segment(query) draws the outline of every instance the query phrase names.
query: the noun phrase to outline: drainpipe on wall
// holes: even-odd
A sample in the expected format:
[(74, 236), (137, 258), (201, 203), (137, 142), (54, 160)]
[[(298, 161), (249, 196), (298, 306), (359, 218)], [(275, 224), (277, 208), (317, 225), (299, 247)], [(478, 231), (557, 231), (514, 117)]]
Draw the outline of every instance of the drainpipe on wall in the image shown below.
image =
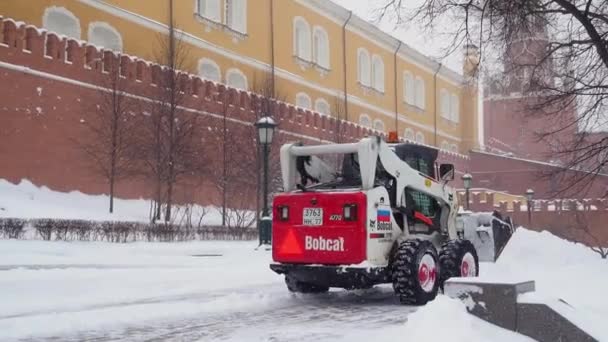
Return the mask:
[(274, 29), (274, 0), (270, 0), (270, 29), (271, 51), (271, 93), (273, 97), (276, 97), (275, 88), (275, 52)]
[(397, 90), (398, 86), (398, 84), (397, 80), (398, 74), (397, 55), (402, 45), (402, 41), (399, 41), (399, 43), (396, 50), (395, 49), (394, 58), (394, 90), (395, 96), (394, 95), (395, 124), (395, 131), (397, 132), (397, 136), (399, 135), (399, 131), (398, 124), (399, 120), (398, 103), (399, 95)]
[(349, 15), (347, 19), (342, 27), (342, 31), (343, 65), (344, 82), (343, 86), (344, 96), (344, 102), (345, 120), (348, 121), (348, 102), (347, 79), (347, 66), (346, 59), (347, 61), (346, 54), (346, 28), (351, 19), (353, 15), (353, 11), (349, 11)]
[(434, 74), (433, 78), (434, 82), (434, 99), (435, 97), (434, 106), (434, 143), (435, 147), (438, 147), (437, 140), (437, 101), (438, 97), (437, 86), (437, 76), (442, 67), (442, 63), (439, 63), (438, 67)]

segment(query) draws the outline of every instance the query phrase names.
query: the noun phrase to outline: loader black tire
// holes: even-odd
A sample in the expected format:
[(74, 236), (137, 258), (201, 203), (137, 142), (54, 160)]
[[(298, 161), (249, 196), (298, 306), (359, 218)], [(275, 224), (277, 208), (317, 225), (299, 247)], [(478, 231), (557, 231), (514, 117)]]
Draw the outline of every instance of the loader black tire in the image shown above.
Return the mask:
[(289, 291), (296, 293), (323, 293), (327, 292), (330, 288), (315, 285), (300, 281), (289, 275), (285, 275), (285, 282)]
[[(442, 290), (443, 290), (445, 282), (450, 278), (457, 277), (475, 277), (479, 275), (479, 259), (475, 248), (471, 241), (463, 239), (455, 239), (447, 242), (443, 245), (439, 255), (440, 274), (439, 283)], [(470, 268), (474, 265), (474, 269)]]
[(391, 268), (391, 275), (394, 291), (402, 304), (413, 305), (423, 305), (432, 300), (436, 297), (439, 286), (438, 272), (439, 262), (437, 251), (431, 242), (417, 239), (402, 241), (397, 247), (392, 255)]

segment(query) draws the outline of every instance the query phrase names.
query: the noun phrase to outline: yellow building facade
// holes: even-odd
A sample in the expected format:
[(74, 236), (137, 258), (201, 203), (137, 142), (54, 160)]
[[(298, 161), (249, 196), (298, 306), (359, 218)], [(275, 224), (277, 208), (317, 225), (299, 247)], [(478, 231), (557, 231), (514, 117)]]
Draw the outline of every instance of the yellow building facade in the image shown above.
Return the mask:
[(351, 121), (383, 132), (396, 131), (406, 139), (460, 153), (479, 146), (478, 135), (478, 96), (476, 84), (467, 80), (475, 54), (471, 48), (465, 56), (464, 76), (439, 64), (342, 7), (327, 0), (43, 0), (2, 0), (0, 4), (0, 15), (41, 27), (74, 38), (153, 61), (158, 57), (163, 35), (168, 35), (171, 12), (179, 39), (185, 43), (187, 58), (183, 68), (204, 78), (242, 89), (269, 94), (269, 87), (276, 98), (319, 113)]

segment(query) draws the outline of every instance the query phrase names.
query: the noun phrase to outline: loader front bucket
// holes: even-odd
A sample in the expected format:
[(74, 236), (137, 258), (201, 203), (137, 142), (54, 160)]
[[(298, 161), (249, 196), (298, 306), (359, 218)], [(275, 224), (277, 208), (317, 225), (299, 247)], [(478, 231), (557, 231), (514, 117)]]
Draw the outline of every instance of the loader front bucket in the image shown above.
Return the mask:
[(471, 241), (475, 247), (479, 257), (479, 261), (486, 262), (495, 262), (501, 254), (512, 236), (514, 232), (514, 226), (509, 218), (504, 220), (494, 214), (484, 213), (466, 213), (459, 216), (459, 220), (462, 220), (464, 227), (464, 238)]

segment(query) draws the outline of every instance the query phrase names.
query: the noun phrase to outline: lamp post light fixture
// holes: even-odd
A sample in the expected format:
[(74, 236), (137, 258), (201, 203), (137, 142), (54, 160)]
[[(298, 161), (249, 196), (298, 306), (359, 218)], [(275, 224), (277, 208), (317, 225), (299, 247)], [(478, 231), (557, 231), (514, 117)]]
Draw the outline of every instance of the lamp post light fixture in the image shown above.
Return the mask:
[(465, 207), (467, 211), (470, 209), (469, 205), (470, 207), (469, 193), (472, 186), (472, 180), (473, 178), (471, 174), (467, 173), (462, 176), (463, 184), (464, 182), (465, 194), (466, 205)]
[(269, 150), (273, 140), (275, 129), (277, 125), (275, 121), (270, 116), (263, 116), (254, 124), (258, 132), (258, 141), (263, 149), (263, 165), (264, 169), (263, 174), (264, 179), (263, 184), (263, 205), (262, 216), (259, 225), (259, 238), (260, 246), (263, 244), (271, 244), (271, 238), (272, 220), (270, 217), (268, 202), (268, 182), (269, 184), (268, 160)]
[(534, 190), (530, 189), (529, 188), (526, 192), (527, 207), (528, 215), (528, 224), (531, 225), (532, 215), (532, 208), (534, 196)]

